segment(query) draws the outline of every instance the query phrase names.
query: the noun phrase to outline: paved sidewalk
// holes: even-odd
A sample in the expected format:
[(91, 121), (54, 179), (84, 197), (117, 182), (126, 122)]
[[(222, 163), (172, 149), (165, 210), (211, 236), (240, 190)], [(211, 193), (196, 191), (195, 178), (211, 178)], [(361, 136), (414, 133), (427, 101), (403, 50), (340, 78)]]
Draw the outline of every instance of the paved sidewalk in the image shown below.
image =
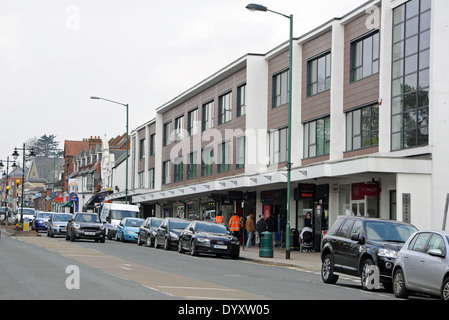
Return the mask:
[(240, 252), (240, 259), (262, 263), (274, 265), (294, 267), (320, 272), (321, 266), (320, 252), (302, 252), (295, 250), (290, 250), (290, 259), (286, 259), (285, 248), (273, 248), (273, 258), (261, 257), (259, 255), (259, 248), (257, 247), (246, 248), (241, 247)]

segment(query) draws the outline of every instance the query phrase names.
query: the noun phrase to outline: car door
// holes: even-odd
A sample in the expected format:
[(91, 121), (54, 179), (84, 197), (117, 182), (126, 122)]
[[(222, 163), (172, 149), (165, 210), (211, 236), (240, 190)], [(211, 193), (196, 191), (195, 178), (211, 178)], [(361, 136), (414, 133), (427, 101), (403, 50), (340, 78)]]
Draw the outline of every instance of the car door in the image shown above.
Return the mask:
[(439, 249), (445, 256), (447, 252), (445, 243), (443, 238), (438, 234), (434, 233), (428, 242), (427, 247), (425, 251), (420, 259), (419, 270), (420, 276), (420, 283), (425, 289), (432, 290), (438, 293), (440, 291), (444, 274), (445, 267), (445, 262), (444, 257), (433, 256), (429, 254), (429, 250), (435, 249)]
[[(358, 270), (358, 268), (361, 252), (360, 248), (361, 244), (361, 240), (364, 238), (363, 225), (362, 220), (356, 219), (353, 224), (349, 233), (349, 238), (346, 242), (346, 247), (345, 262), (347, 267), (354, 270)], [(352, 237), (356, 237), (353, 241)]]
[(416, 234), (414, 238), (410, 243), (408, 247), (404, 252), (404, 268), (405, 276), (406, 280), (410, 285), (418, 287), (422, 287), (422, 276), (420, 273), (420, 269), (421, 259), (427, 255), (424, 252), (426, 248), (429, 239), (431, 234), (426, 232)]
[(347, 266), (347, 260), (346, 254), (348, 243), (347, 245), (349, 231), (351, 228), (354, 221), (353, 219), (346, 219), (336, 234), (333, 244), (334, 254), (334, 261), (335, 265)]
[(159, 227), (157, 233), (156, 238), (157, 236), (157, 244), (160, 245), (164, 243), (165, 234), (166, 234), (168, 226), (168, 219), (164, 219), (164, 220)]

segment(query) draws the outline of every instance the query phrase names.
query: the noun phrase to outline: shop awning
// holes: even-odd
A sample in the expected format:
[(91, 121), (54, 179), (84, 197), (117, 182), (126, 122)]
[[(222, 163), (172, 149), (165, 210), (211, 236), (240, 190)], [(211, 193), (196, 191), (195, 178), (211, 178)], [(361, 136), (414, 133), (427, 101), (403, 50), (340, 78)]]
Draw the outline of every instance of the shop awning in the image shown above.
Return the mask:
[(70, 201), (68, 201), (61, 205), (61, 207), (71, 207), (72, 205), (72, 201), (68, 200)]

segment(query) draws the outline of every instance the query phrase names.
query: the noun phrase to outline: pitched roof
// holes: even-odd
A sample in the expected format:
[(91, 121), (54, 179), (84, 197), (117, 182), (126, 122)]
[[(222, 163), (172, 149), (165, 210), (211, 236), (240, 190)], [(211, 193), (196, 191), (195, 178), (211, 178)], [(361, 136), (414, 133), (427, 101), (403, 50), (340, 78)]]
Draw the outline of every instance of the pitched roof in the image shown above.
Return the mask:
[(86, 149), (88, 149), (90, 143), (86, 140), (81, 141), (77, 141), (65, 140), (64, 143), (64, 157), (71, 156), (75, 155)]

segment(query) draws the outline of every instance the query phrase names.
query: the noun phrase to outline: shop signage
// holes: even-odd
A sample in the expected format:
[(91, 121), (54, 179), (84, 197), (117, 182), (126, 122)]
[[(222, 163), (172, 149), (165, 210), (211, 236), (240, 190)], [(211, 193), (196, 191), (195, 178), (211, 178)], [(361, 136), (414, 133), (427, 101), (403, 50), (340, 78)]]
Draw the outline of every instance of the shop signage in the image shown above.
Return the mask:
[(315, 194), (315, 189), (316, 185), (314, 184), (300, 184), (302, 183), (298, 184), (298, 188), (295, 188), (294, 198), (297, 200), (305, 198), (314, 198)]
[(367, 196), (377, 196), (379, 192), (379, 189), (378, 184), (372, 183), (354, 183), (352, 185), (351, 200), (362, 200)]
[(63, 197), (56, 197), (55, 196), (54, 201), (58, 203), (62, 203), (63, 201)]
[(241, 191), (228, 191), (228, 197), (230, 201), (237, 200), (235, 201), (239, 201), (243, 200), (243, 192)]

